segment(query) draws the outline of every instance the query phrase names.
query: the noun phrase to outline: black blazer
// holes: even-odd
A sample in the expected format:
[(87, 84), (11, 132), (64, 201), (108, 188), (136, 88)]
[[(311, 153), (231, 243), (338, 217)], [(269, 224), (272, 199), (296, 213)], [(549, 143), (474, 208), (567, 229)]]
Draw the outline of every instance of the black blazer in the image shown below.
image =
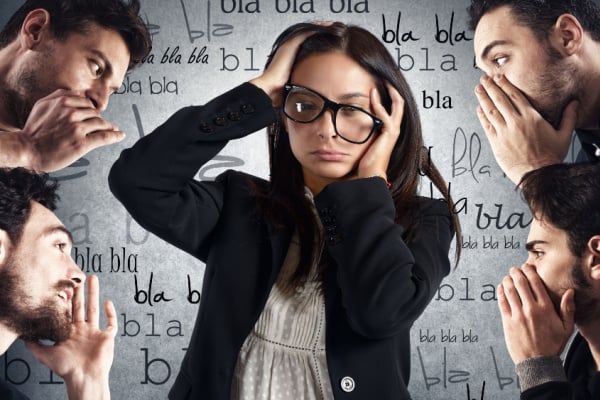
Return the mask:
[[(276, 120), (269, 96), (248, 82), (202, 106), (183, 108), (154, 131), (123, 152), (112, 168), (109, 177), (110, 189), (142, 226), (172, 244), (202, 260), (206, 265), (200, 304), (194, 330), (177, 379), (169, 395), (170, 399), (192, 399), (229, 400), (232, 377), (240, 348), (262, 311), (289, 247), (293, 226), (274, 229), (257, 215), (253, 185), (267, 185), (264, 180), (235, 171), (227, 171), (210, 183), (192, 180), (199, 168), (210, 160), (231, 140), (259, 130)], [(451, 215), (445, 202), (419, 198), (420, 212), (415, 217), (420, 225), (419, 235), (408, 243), (403, 240), (404, 228), (394, 223), (395, 209), (390, 193), (382, 179), (374, 177), (331, 184), (315, 197), (315, 204), (324, 227), (327, 250), (334, 261), (323, 280), (326, 311), (326, 350), (329, 373), (335, 399), (410, 399), (407, 389), (410, 367), (409, 330), (432, 298), (443, 277), (449, 272), (448, 250), (453, 236)]]

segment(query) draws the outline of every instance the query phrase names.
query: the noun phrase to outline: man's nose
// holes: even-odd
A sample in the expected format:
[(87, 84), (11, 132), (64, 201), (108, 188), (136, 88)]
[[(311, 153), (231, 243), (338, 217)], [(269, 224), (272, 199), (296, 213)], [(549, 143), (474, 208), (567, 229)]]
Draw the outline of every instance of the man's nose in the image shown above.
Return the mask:
[(77, 286), (81, 285), (85, 282), (86, 276), (78, 265), (77, 265), (73, 259), (71, 259), (70, 264), (68, 267), (67, 276), (69, 280), (73, 281), (76, 285)]
[(86, 95), (92, 102), (95, 108), (100, 112), (105, 111), (108, 105), (110, 93), (108, 86), (105, 82), (101, 81), (97, 81), (86, 93)]

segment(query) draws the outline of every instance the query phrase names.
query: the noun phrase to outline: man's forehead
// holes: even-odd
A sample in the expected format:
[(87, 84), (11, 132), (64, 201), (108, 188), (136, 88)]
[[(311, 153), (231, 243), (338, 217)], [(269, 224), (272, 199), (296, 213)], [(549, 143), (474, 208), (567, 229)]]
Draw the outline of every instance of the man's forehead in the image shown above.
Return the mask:
[(50, 229), (61, 227), (66, 231), (66, 229), (60, 220), (55, 214), (55, 213), (40, 203), (32, 199), (31, 204), (31, 209), (27, 220), (24, 226), (24, 233), (27, 231), (37, 235), (41, 235), (45, 233)]
[(529, 242), (534, 241), (542, 241), (551, 244), (559, 244), (563, 241), (567, 245), (567, 234), (565, 231), (558, 228), (552, 224), (546, 218), (535, 215), (532, 220), (527, 241)]
[(509, 5), (503, 5), (490, 10), (483, 14), (479, 20), (476, 27), (475, 32), (479, 31), (483, 31), (492, 28), (497, 28), (503, 26), (509, 26), (514, 25), (517, 21)]
[(127, 68), (129, 62), (130, 54), (128, 45), (124, 38), (117, 30), (100, 25), (95, 22), (89, 22), (83, 32), (76, 31), (68, 33), (62, 41), (79, 41), (85, 44), (88, 49), (98, 51), (103, 53), (110, 59), (111, 63), (119, 62), (123, 62)]
[(476, 58), (479, 60), (485, 48), (493, 42), (498, 41), (505, 41), (509, 39), (511, 34), (517, 26), (516, 21), (511, 12), (509, 6), (501, 6), (483, 15), (478, 24), (477, 25), (474, 36), (474, 47)]

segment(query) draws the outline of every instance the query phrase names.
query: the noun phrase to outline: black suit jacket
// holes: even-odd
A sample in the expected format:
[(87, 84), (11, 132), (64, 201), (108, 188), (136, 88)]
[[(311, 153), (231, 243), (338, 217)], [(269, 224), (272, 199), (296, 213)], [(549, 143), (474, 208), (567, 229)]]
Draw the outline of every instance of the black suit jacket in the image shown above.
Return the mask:
[[(177, 379), (170, 393), (170, 399), (192, 399), (229, 400), (232, 377), (240, 348), (261, 313), (286, 255), (294, 226), (276, 228), (265, 223), (257, 214), (254, 186), (267, 185), (264, 180), (235, 171), (227, 171), (210, 183), (193, 180), (195, 173), (224, 147), (228, 140), (239, 138), (256, 131), (276, 120), (269, 96), (248, 82), (202, 106), (183, 108), (152, 133), (121, 154), (108, 176), (111, 190), (141, 225), (170, 243), (202, 260), (206, 264), (201, 301), (193, 333)], [(390, 193), (382, 178), (369, 178), (331, 184), (315, 197), (315, 205), (324, 227), (327, 250), (333, 260), (323, 281), (326, 312), (326, 349), (329, 374), (336, 399), (409, 399), (407, 387), (410, 370), (409, 330), (431, 299), (442, 279), (449, 271), (448, 253), (453, 231), (449, 209), (443, 201), (422, 198), (416, 218), (420, 225), (419, 235), (409, 242), (403, 241), (404, 228), (394, 223), (395, 209)]]

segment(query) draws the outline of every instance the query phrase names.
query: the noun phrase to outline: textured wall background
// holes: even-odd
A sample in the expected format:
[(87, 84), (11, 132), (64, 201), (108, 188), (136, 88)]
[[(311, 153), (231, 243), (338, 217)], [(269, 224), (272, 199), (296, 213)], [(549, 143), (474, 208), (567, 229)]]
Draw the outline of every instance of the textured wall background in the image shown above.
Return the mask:
[[(113, 95), (105, 117), (127, 132), (127, 138), (119, 144), (93, 151), (70, 167), (53, 175), (62, 181), (59, 216), (73, 233), (75, 242), (73, 256), (85, 272), (99, 274), (102, 297), (114, 300), (119, 316), (117, 351), (111, 374), (113, 399), (164, 399), (176, 375), (193, 327), (204, 270), (204, 265), (141, 229), (109, 192), (106, 180), (109, 168), (122, 150), (132, 145), (182, 106), (204, 103), (220, 93), (259, 74), (275, 37), (291, 23), (318, 19), (335, 20), (362, 25), (382, 39), (411, 84), (421, 112), (427, 146), (431, 146), (431, 157), (448, 181), (463, 228), (464, 248), (459, 266), (446, 278), (428, 309), (414, 326), (410, 390), (415, 400), (447, 399), (517, 399), (518, 383), (502, 337), (502, 329), (496, 302), (495, 288), (510, 266), (521, 264), (527, 256), (524, 247), (531, 215), (495, 162), (475, 113), (477, 103), (473, 91), (481, 72), (473, 67), (472, 32), (467, 29), (466, 0), (399, 0), (142, 0), (143, 15), (155, 39), (152, 53), (143, 66), (128, 74), (117, 94)], [(34, 399), (61, 399), (65, 397), (62, 381), (35, 360), (18, 341), (0, 360), (0, 376), (17, 384)], [(265, 133), (261, 132), (229, 144), (217, 158), (197, 173), (208, 179), (228, 168), (238, 168), (264, 177), (268, 172)], [(0, 26), (4, 24), (22, 1), (4, 0), (0, 4)], [(439, 197), (426, 181), (422, 186), (422, 195)]]

